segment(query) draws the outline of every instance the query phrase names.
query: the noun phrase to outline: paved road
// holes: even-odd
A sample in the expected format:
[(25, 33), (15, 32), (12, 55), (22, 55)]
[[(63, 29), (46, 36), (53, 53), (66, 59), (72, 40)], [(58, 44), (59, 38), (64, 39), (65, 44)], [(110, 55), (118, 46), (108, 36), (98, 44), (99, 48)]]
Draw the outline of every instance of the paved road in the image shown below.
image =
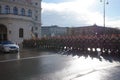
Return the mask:
[(110, 62), (103, 59), (100, 62), (100, 60), (96, 58), (92, 59), (91, 57), (84, 58), (86, 57), (81, 57), (69, 55), (64, 55), (58, 54), (55, 52), (42, 51), (30, 50), (24, 50), (19, 53), (0, 54), (0, 80), (119, 80), (120, 78), (120, 68), (119, 61), (114, 61)]

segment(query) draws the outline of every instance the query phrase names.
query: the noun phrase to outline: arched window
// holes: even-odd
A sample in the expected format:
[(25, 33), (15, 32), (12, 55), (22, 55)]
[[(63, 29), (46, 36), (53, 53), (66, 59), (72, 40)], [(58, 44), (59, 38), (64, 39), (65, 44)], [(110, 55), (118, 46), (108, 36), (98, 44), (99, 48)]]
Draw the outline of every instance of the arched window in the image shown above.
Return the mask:
[(23, 7), (21, 10), (21, 15), (24, 16), (25, 16), (25, 9)]
[(10, 8), (7, 4), (5, 7), (5, 13), (8, 14), (10, 13)]
[(31, 17), (32, 16), (32, 12), (29, 8), (28, 12), (28, 16)]
[(24, 37), (24, 32), (23, 28), (20, 28), (19, 31), (19, 37), (22, 38)]
[(17, 15), (18, 13), (18, 9), (19, 8), (15, 7), (13, 9), (13, 14)]

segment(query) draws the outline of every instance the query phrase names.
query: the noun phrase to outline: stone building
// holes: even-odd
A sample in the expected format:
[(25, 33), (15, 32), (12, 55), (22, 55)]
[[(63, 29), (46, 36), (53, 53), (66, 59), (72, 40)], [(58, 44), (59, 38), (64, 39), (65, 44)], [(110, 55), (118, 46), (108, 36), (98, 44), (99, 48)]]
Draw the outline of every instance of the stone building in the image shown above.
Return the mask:
[(30, 39), (34, 37), (36, 37), (40, 38), (41, 34), (40, 32), (41, 24), (41, 0), (0, 0), (0, 41), (7, 40), (8, 40), (12, 41), (16, 43), (20, 43), (25, 39)]
[(68, 28), (68, 33), (67, 31), (68, 35), (72, 36), (83, 35), (96, 35), (109, 34), (120, 34), (120, 30), (119, 29), (107, 27), (99, 26), (95, 24), (96, 25), (86, 26), (81, 27), (83, 26), (79, 27), (74, 27)]
[(54, 26), (42, 26), (41, 29), (41, 33), (42, 37), (53, 37), (58, 36), (56, 37), (65, 36), (67, 35), (67, 29), (69, 28), (65, 27), (60, 27), (56, 25), (52, 25)]
[(74, 27), (66, 27), (52, 26), (42, 26), (41, 29), (41, 36), (44, 37), (51, 37), (58, 36), (56, 37), (61, 36), (72, 36), (87, 35), (96, 35), (111, 34), (120, 34), (120, 30), (119, 29), (107, 27), (99, 26), (95, 24), (95, 25), (86, 26)]

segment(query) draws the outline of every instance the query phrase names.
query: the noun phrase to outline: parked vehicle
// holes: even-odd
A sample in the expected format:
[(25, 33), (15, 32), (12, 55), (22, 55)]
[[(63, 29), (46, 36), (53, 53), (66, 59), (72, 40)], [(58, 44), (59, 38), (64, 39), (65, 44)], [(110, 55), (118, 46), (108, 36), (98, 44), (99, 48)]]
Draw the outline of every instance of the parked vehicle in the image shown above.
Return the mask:
[(19, 46), (16, 44), (10, 41), (1, 41), (0, 44), (0, 51), (5, 52), (9, 52), (13, 51), (18, 52), (19, 50)]

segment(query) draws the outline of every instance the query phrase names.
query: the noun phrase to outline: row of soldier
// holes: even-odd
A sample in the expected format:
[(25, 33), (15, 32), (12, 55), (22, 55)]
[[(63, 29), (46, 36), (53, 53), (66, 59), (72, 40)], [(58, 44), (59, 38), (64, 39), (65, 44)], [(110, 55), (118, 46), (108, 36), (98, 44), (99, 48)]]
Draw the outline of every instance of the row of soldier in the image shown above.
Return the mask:
[(119, 45), (120, 47), (120, 34), (114, 34), (110, 35), (86, 35), (72, 36), (56, 37), (43, 38), (39, 39), (31, 40), (26, 40), (22, 43), (26, 44), (27, 42), (31, 43), (29, 45), (31, 44), (31, 46), (43, 48), (47, 48), (58, 49), (62, 49), (60, 48), (64, 49), (64, 47), (75, 49), (83, 50), (87, 50), (89, 48), (96, 48), (94, 49), (100, 48), (102, 52), (103, 51), (108, 51), (115, 52), (119, 52), (120, 50)]

